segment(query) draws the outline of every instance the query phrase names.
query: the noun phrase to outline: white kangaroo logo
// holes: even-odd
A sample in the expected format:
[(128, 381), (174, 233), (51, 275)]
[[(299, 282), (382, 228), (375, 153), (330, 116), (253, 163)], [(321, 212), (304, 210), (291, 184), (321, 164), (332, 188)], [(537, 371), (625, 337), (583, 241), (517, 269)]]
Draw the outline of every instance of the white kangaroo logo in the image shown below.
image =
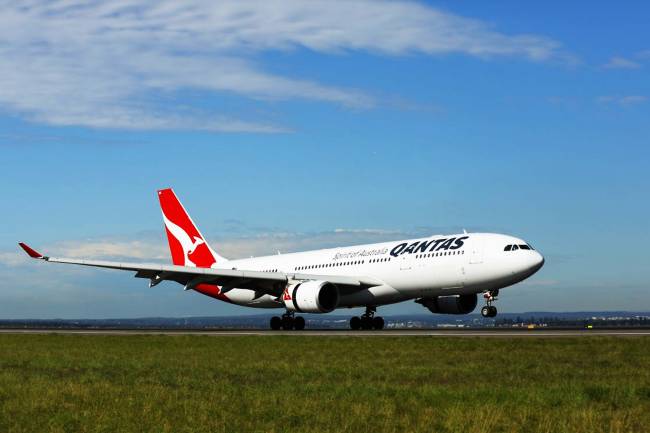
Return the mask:
[(205, 243), (205, 241), (198, 237), (194, 236), (194, 242), (190, 237), (185, 230), (168, 219), (163, 212), (164, 223), (170, 232), (181, 244), (184, 255), (184, 265), (196, 267), (196, 264), (191, 261), (189, 257), (195, 250), (198, 246)]

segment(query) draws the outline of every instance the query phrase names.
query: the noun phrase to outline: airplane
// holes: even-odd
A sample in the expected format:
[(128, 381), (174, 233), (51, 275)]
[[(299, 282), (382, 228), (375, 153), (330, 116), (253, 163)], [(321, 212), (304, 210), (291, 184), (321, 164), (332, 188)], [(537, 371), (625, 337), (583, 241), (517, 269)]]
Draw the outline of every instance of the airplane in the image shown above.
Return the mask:
[(365, 307), (365, 314), (350, 318), (349, 325), (352, 330), (384, 329), (384, 319), (376, 314), (377, 307), (412, 300), (436, 314), (469, 314), (475, 310), (481, 293), (485, 301), (480, 313), (485, 318), (495, 317), (498, 311), (494, 305), (500, 290), (525, 280), (539, 270), (544, 264), (544, 257), (524, 240), (504, 234), (486, 233), (464, 233), (371, 244), (351, 246), (233, 260), (226, 259), (213, 250), (198, 229), (172, 189), (158, 190), (158, 195), (173, 265), (132, 263), (48, 257), (21, 242), (20, 246), (30, 257), (53, 263), (70, 264), (135, 272), (135, 277), (149, 279), (149, 286), (153, 287), (163, 281), (174, 281), (191, 290), (228, 303), (248, 307), (286, 310), (283, 315), (270, 318), (270, 329), (301, 330), (305, 328), (305, 318), (298, 313), (329, 313), (339, 308)]

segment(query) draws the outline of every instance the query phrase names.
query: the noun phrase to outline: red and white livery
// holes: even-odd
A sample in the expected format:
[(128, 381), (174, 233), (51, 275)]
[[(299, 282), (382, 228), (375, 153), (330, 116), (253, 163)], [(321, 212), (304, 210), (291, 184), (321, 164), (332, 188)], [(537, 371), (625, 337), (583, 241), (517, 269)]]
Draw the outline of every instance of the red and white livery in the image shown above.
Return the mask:
[(318, 250), (245, 259), (228, 260), (212, 249), (172, 190), (163, 189), (158, 194), (173, 265), (110, 262), (49, 257), (41, 254), (23, 243), (18, 243), (30, 257), (51, 262), (133, 271), (136, 277), (149, 279), (151, 288), (166, 279), (182, 284), (186, 290), (193, 290), (222, 301), (247, 307), (284, 309), (285, 314), (271, 318), (272, 329), (304, 329), (305, 321), (298, 313), (329, 313), (338, 308), (365, 307), (366, 313), (349, 321), (352, 329), (382, 329), (384, 320), (375, 313), (378, 306), (413, 300), (436, 314), (468, 314), (476, 308), (479, 294), (483, 294), (486, 304), (480, 309), (483, 317), (494, 317), (496, 313), (495, 301), (500, 289), (513, 285), (531, 276), (543, 266), (544, 258), (525, 241), (508, 235), (489, 233), (466, 233)]

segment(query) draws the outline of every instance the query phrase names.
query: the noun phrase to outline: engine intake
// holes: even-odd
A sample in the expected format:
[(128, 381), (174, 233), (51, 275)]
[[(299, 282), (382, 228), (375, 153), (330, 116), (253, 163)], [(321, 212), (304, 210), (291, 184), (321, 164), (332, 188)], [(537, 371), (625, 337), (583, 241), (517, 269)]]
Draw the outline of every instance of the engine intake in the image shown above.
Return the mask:
[(287, 309), (291, 311), (310, 313), (328, 313), (334, 310), (338, 306), (339, 298), (339, 293), (337, 288), (334, 284), (324, 281), (312, 280), (288, 285), (283, 294), (283, 301)]
[(469, 314), (476, 308), (477, 302), (477, 294), (472, 294), (470, 295), (461, 295), (441, 296), (429, 298), (422, 298), (415, 301), (421, 304), (433, 313), (440, 314)]

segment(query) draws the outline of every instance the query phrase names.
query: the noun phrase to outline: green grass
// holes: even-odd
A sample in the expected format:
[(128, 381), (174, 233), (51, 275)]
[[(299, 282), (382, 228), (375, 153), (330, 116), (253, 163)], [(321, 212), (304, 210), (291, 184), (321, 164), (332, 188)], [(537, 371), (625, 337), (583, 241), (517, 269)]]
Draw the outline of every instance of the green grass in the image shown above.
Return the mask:
[(110, 431), (183, 432), (408, 432), (412, 431), (469, 432), (611, 432), (650, 431), (650, 337), (526, 338), (347, 337), (157, 336), (6, 335), (0, 335), (0, 432), (106, 432)]

